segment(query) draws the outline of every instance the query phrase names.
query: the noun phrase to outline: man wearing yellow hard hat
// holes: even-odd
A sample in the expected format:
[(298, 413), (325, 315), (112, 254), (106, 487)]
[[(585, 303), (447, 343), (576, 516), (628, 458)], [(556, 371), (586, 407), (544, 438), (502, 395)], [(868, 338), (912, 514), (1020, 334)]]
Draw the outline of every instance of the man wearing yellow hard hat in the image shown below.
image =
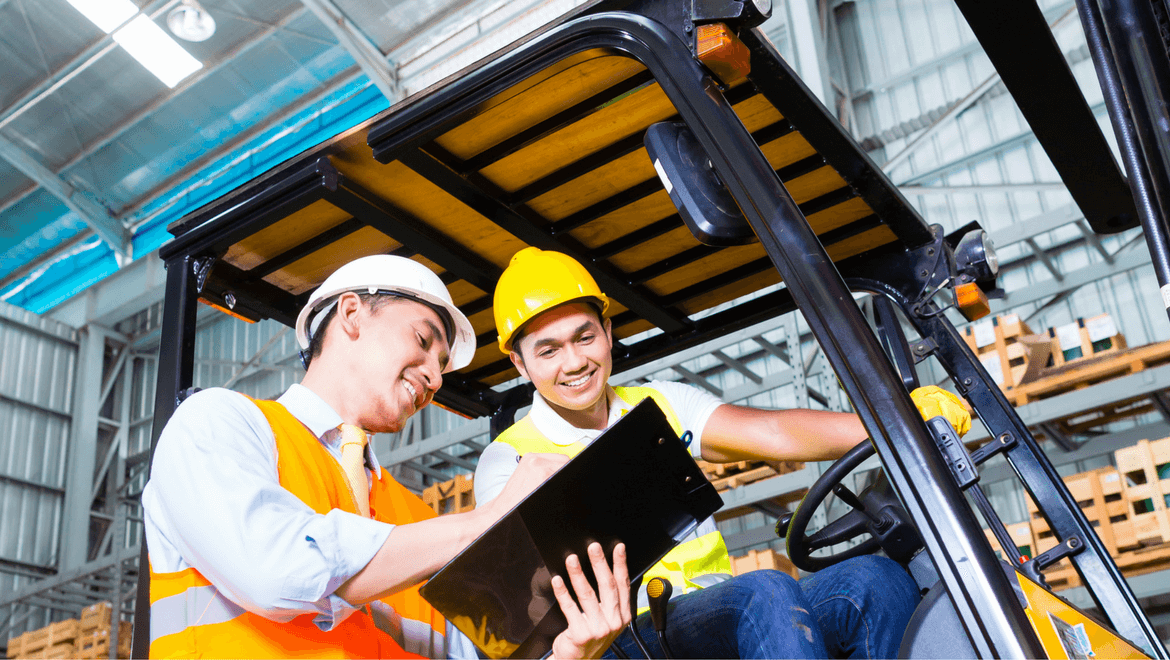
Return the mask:
[[(494, 290), (494, 311), (500, 347), (536, 389), (531, 411), (488, 446), (481, 457), (474, 480), (476, 501), (482, 506), (497, 497), (523, 455), (541, 453), (575, 455), (646, 397), (654, 400), (680, 435), (691, 433), (690, 451), (695, 458), (718, 463), (744, 460), (811, 461), (837, 459), (868, 436), (860, 420), (855, 414), (807, 410), (766, 410), (726, 404), (705, 391), (677, 382), (654, 381), (639, 387), (612, 387), (607, 383), (612, 371), (612, 327), (606, 315), (610, 302), (583, 265), (563, 254), (530, 247), (515, 254)], [(917, 587), (905, 570), (891, 559), (869, 555), (848, 560), (797, 581), (779, 571), (754, 571), (732, 578), (726, 545), (710, 518), (645, 575), (669, 578), (676, 597), (670, 604), (668, 644), (681, 657), (896, 657), (903, 632), (919, 598)], [(971, 418), (958, 398), (938, 388), (921, 388), (911, 394), (925, 418), (943, 414), (962, 435), (969, 427)], [(627, 633), (617, 642), (632, 658), (638, 651)], [(653, 628), (645, 615), (638, 619), (638, 628), (648, 633)], [(653, 634), (642, 634), (652, 644), (657, 643)], [(646, 605), (644, 590), (638, 604)]]

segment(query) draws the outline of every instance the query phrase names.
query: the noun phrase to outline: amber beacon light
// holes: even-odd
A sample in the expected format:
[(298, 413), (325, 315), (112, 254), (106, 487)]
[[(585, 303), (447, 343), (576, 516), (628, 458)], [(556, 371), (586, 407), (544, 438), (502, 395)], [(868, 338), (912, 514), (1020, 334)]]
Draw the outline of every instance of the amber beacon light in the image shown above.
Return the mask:
[(732, 85), (740, 81), (750, 73), (751, 67), (749, 49), (731, 30), (725, 23), (712, 23), (698, 26), (697, 31), (697, 49), (698, 57), (719, 80), (727, 85)]

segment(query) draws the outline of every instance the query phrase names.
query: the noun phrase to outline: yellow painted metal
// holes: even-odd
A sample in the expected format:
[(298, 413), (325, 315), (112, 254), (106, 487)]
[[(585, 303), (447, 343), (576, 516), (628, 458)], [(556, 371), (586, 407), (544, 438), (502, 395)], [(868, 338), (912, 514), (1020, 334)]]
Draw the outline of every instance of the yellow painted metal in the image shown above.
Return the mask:
[(1069, 659), (1083, 656), (1077, 655), (1075, 646), (1062, 641), (1058, 629), (1074, 630), (1082, 626), (1094, 658), (1149, 658), (1145, 654), (1094, 620), (1018, 572), (1017, 579), (1028, 605), (1025, 611), (1049, 659)]

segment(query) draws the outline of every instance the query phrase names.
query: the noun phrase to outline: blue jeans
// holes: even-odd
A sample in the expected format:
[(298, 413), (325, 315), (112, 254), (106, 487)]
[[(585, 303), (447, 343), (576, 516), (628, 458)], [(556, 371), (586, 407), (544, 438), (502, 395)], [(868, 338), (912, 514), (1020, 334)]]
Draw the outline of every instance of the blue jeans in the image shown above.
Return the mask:
[[(866, 556), (846, 561), (798, 581), (783, 573), (767, 570), (753, 571), (702, 590), (674, 598), (668, 606), (667, 642), (676, 657), (719, 658), (895, 658), (901, 638), (920, 595), (907, 572), (893, 561), (883, 557)], [(637, 618), (637, 628), (653, 657), (664, 657), (648, 613)], [(643, 657), (627, 631), (616, 642), (631, 659)]]

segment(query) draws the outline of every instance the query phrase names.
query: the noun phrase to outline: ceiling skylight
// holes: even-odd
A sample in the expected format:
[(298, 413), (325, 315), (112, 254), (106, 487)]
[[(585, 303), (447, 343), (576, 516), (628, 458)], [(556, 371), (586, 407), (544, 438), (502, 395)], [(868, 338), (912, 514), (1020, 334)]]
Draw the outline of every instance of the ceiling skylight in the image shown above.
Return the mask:
[(107, 34), (112, 32), (122, 25), (139, 11), (138, 7), (130, 0), (66, 0), (75, 8)]
[(133, 57), (169, 87), (173, 88), (189, 75), (202, 68), (203, 64), (193, 57), (144, 13), (135, 18), (122, 28), (113, 34), (113, 39), (118, 43)]

